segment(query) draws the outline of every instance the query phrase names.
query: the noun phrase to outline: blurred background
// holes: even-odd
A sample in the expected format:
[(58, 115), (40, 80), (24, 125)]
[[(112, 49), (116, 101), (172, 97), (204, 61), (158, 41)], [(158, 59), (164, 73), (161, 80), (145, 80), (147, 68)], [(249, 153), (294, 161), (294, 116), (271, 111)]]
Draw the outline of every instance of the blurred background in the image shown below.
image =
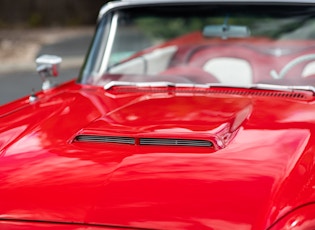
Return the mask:
[(0, 0), (0, 106), (8, 102), (30, 94), (33, 90), (38, 91), (41, 89), (41, 80), (35, 70), (36, 66), (34, 61), (40, 54), (51, 54), (61, 56), (63, 60), (60, 71), (59, 82), (67, 81), (77, 76), (93, 35), (94, 30), (99, 10), (107, 1), (103, 0), (95, 0), (91, 1), (85, 0), (56, 0), (52, 1), (34, 0), (26, 0), (15, 2), (8, 0)]

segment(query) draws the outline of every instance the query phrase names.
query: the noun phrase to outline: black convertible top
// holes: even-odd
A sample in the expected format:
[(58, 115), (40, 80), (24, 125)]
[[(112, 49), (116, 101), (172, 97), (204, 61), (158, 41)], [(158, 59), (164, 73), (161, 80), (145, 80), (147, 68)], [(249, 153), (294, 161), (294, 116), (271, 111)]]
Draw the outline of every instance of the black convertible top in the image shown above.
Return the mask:
[(104, 5), (100, 12), (99, 16), (99, 20), (106, 13), (117, 8), (126, 8), (136, 6), (150, 6), (169, 5), (192, 4), (196, 4), (213, 3), (222, 4), (235, 3), (244, 4), (248, 3), (255, 4), (275, 4), (292, 5), (290, 4), (299, 5), (305, 5), (303, 4), (310, 5), (308, 4), (313, 5), (313, 3), (315, 7), (315, 0), (113, 0), (115, 1), (111, 1)]

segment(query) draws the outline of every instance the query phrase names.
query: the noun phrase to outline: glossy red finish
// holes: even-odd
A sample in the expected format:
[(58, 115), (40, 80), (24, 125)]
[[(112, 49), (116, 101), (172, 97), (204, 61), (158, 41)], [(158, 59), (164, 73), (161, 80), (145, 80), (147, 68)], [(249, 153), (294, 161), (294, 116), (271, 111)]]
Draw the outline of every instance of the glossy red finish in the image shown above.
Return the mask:
[[(131, 88), (123, 91), (114, 88), (107, 91), (99, 87), (79, 85), (72, 81), (60, 87), (40, 94), (38, 101), (31, 103), (25, 98), (0, 108), (0, 145), (1, 149), (0, 166), (0, 219), (6, 220), (7, 229), (15, 229), (16, 223), (7, 220), (28, 220), (55, 223), (55, 228), (65, 223), (96, 224), (95, 229), (104, 226), (127, 226), (160, 229), (266, 229), (277, 220), (300, 206), (314, 201), (315, 196), (314, 165), (314, 128), (315, 123), (314, 112), (315, 107), (313, 94), (305, 93), (305, 99), (255, 93), (244, 95), (206, 89), (197, 93), (192, 89), (179, 90), (173, 89), (146, 89)], [(185, 138), (211, 140), (215, 147), (179, 147), (147, 146), (73, 141), (77, 134), (93, 134), (109, 136)], [(75, 225), (63, 229), (76, 229)], [(310, 212), (314, 213), (315, 209), (311, 205)]]
[(314, 203), (308, 203), (304, 205), (299, 207), (298, 207), (290, 212), (282, 218), (272, 226), (271, 230), (299, 230), (297, 229), (309, 230), (314, 229), (314, 224), (315, 226), (314, 219)]
[[(297, 41), (275, 40), (259, 37), (205, 39), (200, 32), (193, 32), (139, 52), (112, 66), (114, 70), (130, 61), (134, 69), (138, 68), (137, 62), (132, 63), (137, 57), (143, 65), (144, 73), (150, 66), (144, 56), (170, 47), (173, 53), (164, 53), (169, 59), (166, 64), (153, 66), (160, 71), (144, 74), (119, 74), (124, 68), (108, 73), (106, 59), (112, 46), (103, 54), (104, 39), (110, 44), (113, 36), (97, 35), (91, 47), (91, 52), (80, 80), (81, 84), (72, 81), (51, 89), (37, 93), (34, 101), (24, 98), (0, 107), (0, 229), (66, 229), (70, 230), (127, 229), (206, 229), (225, 230), (229, 229), (246, 230), (315, 229), (315, 102), (314, 89), (304, 89), (277, 88), (277, 85), (314, 85), (314, 41)], [(232, 66), (220, 68), (235, 68), (227, 74), (219, 77), (207, 70), (205, 63), (212, 59), (221, 58), (236, 59), (247, 66), (251, 75), (245, 85), (261, 83), (272, 83), (271, 90), (256, 85), (258, 89), (234, 86), (242, 77), (227, 83), (223, 81), (239, 69)], [(143, 84), (140, 88), (133, 82), (169, 81), (173, 83), (190, 83), (183, 86), (167, 84), (162, 87)], [(103, 88), (109, 81), (127, 81), (129, 86), (122, 85)], [(163, 145), (165, 140), (179, 143), (184, 140), (191, 143), (185, 146)], [(98, 59), (94, 52), (101, 52), (105, 63), (91, 63)], [(162, 144), (142, 144), (144, 139), (158, 141)], [(193, 141), (210, 145), (205, 147), (192, 146)], [(156, 56), (151, 62), (164, 61), (164, 56)], [(222, 83), (205, 87), (204, 83)], [(119, 3), (127, 6), (133, 2)], [(112, 140), (104, 143), (104, 137)], [(128, 143), (116, 143), (117, 139)], [(91, 72), (96, 78), (88, 77)]]

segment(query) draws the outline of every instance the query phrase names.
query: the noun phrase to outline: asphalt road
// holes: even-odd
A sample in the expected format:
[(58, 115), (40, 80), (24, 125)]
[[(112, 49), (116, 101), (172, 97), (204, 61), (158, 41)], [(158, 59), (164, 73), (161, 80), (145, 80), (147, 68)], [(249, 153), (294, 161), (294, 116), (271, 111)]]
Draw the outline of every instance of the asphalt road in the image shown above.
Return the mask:
[[(40, 50), (36, 56), (43, 54), (50, 54), (57, 55), (63, 58), (64, 62), (60, 64), (60, 75), (57, 80), (57, 82), (61, 83), (72, 79), (77, 77), (79, 73), (82, 64), (92, 38), (92, 33), (88, 34), (84, 33), (84, 34), (76, 36), (72, 38), (61, 40), (55, 43), (43, 46)], [(35, 69), (36, 67), (35, 62), (26, 68), (16, 68), (16, 71), (12, 67), (10, 71), (0, 73), (0, 106), (6, 103), (17, 99), (24, 96), (28, 96), (33, 90), (37, 91), (41, 90), (42, 81), (41, 80)], [(69, 62), (69, 60), (71, 64), (69, 66)], [(67, 64), (63, 63), (66, 62)]]
[[(6, 103), (22, 97), (27, 96), (31, 94), (33, 90), (37, 91), (41, 90), (42, 81), (34, 69), (34, 71), (22, 71), (12, 72), (5, 74), (1, 77), (0, 82), (0, 106)], [(60, 75), (56, 81), (60, 83), (76, 78), (79, 72), (79, 68), (68, 68), (66, 69), (62, 69)]]

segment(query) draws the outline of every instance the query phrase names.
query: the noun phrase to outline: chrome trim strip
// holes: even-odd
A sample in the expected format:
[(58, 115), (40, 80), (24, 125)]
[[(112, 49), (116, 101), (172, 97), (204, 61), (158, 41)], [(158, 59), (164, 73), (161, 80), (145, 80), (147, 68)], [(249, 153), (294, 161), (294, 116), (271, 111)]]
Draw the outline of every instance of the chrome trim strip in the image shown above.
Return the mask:
[(209, 88), (209, 85), (207, 84), (198, 84), (180, 83), (174, 83), (165, 81), (157, 82), (135, 82), (117, 81), (112, 81), (105, 84), (104, 89), (107, 90), (108, 90), (113, 87), (118, 86), (123, 86), (142, 87), (184, 87), (203, 88)]
[(114, 41), (114, 40), (116, 33), (118, 21), (118, 13), (115, 13), (113, 17), (111, 22), (109, 35), (108, 40), (107, 42), (105, 51), (100, 69), (99, 69), (98, 73), (104, 73), (106, 70), (108, 66), (109, 60), (111, 54)]
[(167, 82), (134, 82), (116, 81), (112, 81), (105, 84), (104, 89), (108, 90), (113, 87), (118, 86), (145, 87), (176, 87), (205, 88), (230, 88), (253, 89), (263, 90), (282, 91), (286, 92), (303, 91), (309, 91), (313, 93), (315, 96), (315, 87), (313, 86), (289, 86), (283, 85), (261, 84), (239, 85), (226, 85), (218, 83), (202, 84), (177, 83)]

